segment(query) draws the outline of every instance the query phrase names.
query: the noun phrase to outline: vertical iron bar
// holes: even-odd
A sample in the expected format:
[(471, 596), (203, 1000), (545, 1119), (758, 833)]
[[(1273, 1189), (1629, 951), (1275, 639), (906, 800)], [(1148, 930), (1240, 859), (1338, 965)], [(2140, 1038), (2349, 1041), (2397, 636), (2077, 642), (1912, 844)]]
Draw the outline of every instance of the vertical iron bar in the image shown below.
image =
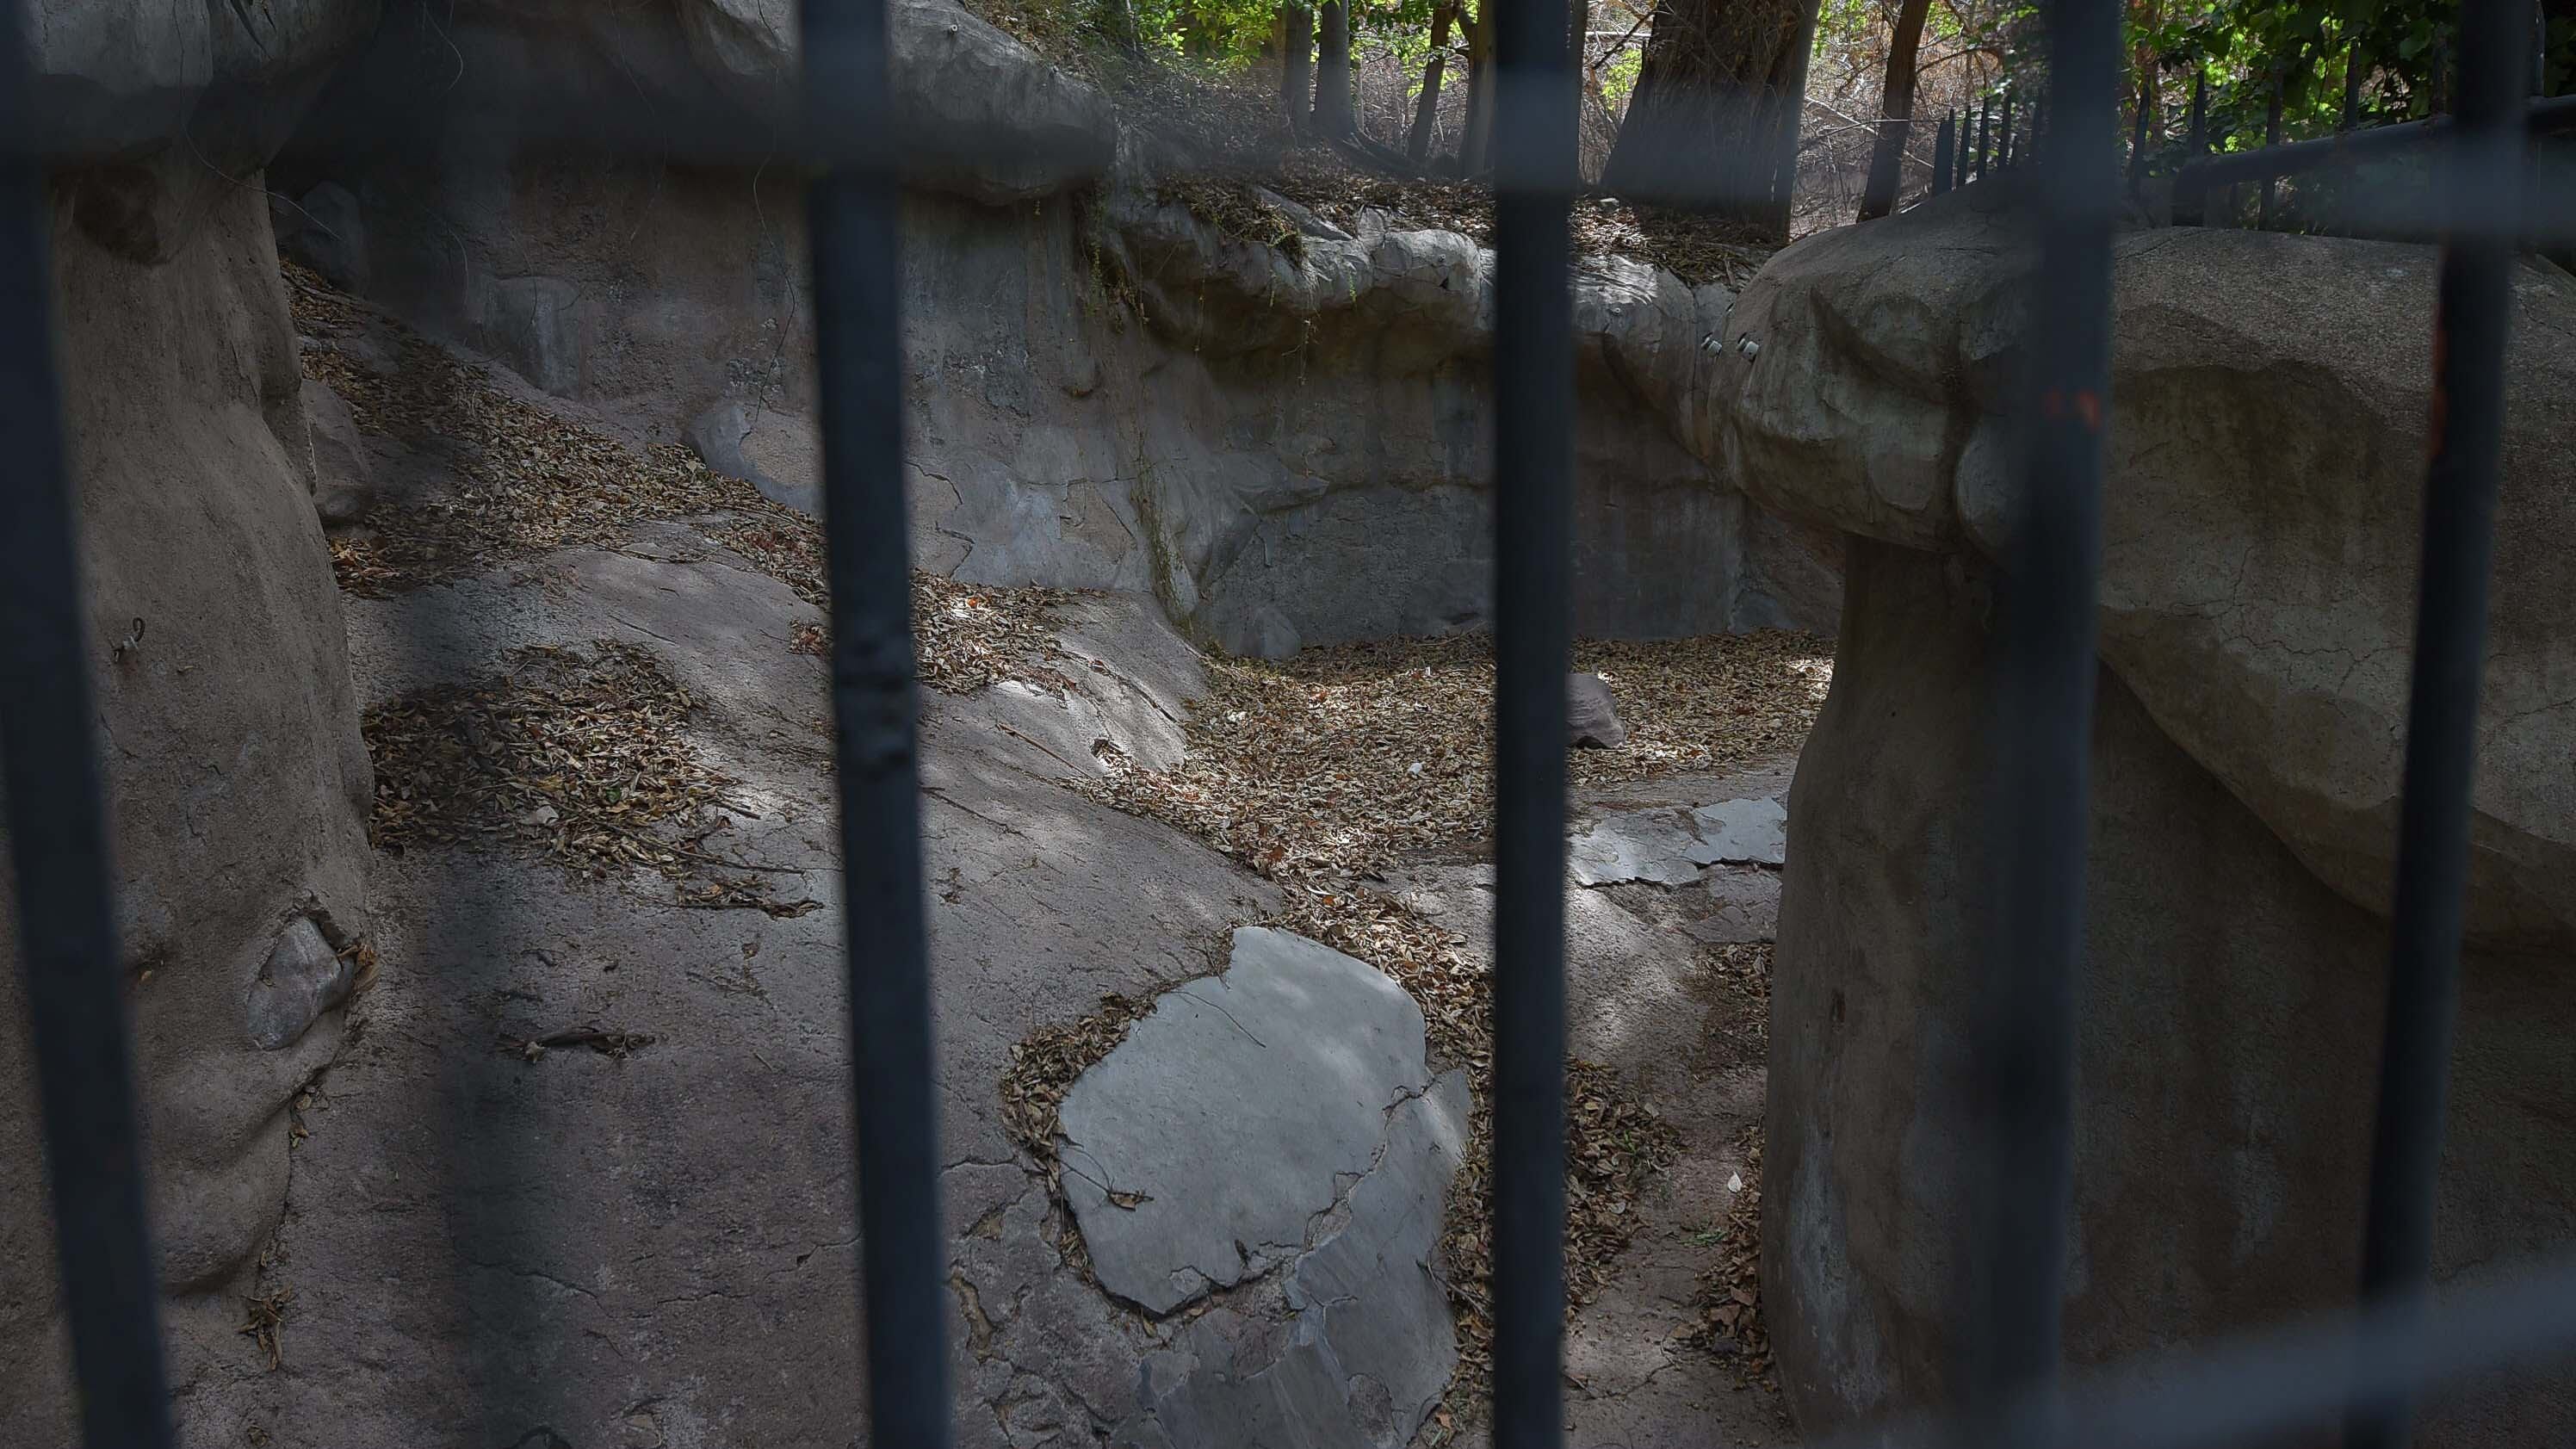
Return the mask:
[(2008, 91), (2004, 96), (2000, 112), (1998, 131), (1999, 135), (1996, 160), (1996, 167), (1999, 171), (2011, 169), (2015, 163), (2014, 132), (2014, 94)]
[(1988, 175), (1993, 116), (1991, 96), (1980, 101), (1974, 163), (1975, 179), (1982, 180)]
[[(2457, 133), (2446, 172), (2452, 233), (2443, 249), (2434, 323), (2433, 458), (2427, 474), (2418, 612), (2393, 906), (2391, 969), (2363, 1258), (2362, 1297), (2420, 1314), (2432, 1264), (2436, 1193), (2467, 884), (2471, 796), (2504, 416), (2505, 361), (2523, 175), (2523, 49), (2527, 36), (2518, 0), (2471, 0), (2462, 11)], [(2382, 1397), (2375, 1408), (2355, 1407), (2346, 1434), (2351, 1449), (2393, 1449), (2407, 1440), (2410, 1408)]]
[(1569, 214), (1576, 178), (1575, 78), (1567, 48), (1567, 0), (1527, 0), (1497, 9), (1495, 448), (1496, 848), (1494, 1027), (1494, 1444), (1497, 1449), (1550, 1449), (1560, 1442), (1564, 1222), (1564, 949), (1566, 674), (1569, 662), (1574, 400)]
[(884, 1449), (939, 1449), (949, 1443), (948, 1345), (938, 1187), (930, 989), (919, 833), (914, 679), (903, 433), (896, 178), (891, 148), (886, 0), (802, 0), (804, 99), (825, 166), (809, 195), (832, 627), (832, 664), (858, 1161), (858, 1185), (872, 1444)]
[(150, 1240), (140, 1134), (125, 1019), (124, 979), (112, 912), (109, 851), (95, 741), (75, 522), (50, 323), (49, 211), (30, 107), (29, 59), (15, 19), (0, 14), (0, 116), (0, 434), (10, 458), (0, 482), (0, 782), (16, 882), (17, 932), (44, 1135), (60, 1273), (85, 1443), (92, 1449), (166, 1449), (172, 1442), (159, 1327), (157, 1267)]
[(1955, 115), (1946, 112), (1937, 134), (1932, 169), (1931, 190), (1933, 194), (1942, 194), (1951, 189), (1955, 152)]
[[(1980, 1373), (1974, 1388), (1988, 1414), (2021, 1395), (2050, 1392), (2059, 1366), (2063, 1266), (2072, 1198), (2072, 1107), (2076, 985), (2082, 954), (2091, 723), (2097, 674), (2095, 596), (2100, 548), (2099, 491), (2109, 391), (2111, 237), (2118, 192), (2119, 9), (2116, 0), (2063, 0), (2051, 9), (2051, 73), (2062, 102), (2043, 184), (2034, 189), (2040, 243), (2030, 367), (2023, 402), (2025, 453), (2017, 518), (2008, 549), (2000, 643), (1996, 775), (2003, 916), (1998, 923), (1999, 971), (1990, 983), (1992, 1150)], [(2016, 1418), (1985, 1442), (2032, 1448), (2048, 1440), (2046, 1416)]]

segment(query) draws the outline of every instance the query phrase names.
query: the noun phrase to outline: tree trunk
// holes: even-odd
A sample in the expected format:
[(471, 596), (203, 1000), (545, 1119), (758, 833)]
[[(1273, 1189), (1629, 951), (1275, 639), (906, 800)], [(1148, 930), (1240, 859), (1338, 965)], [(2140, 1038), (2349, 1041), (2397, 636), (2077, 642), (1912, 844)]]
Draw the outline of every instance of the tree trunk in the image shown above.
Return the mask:
[(2128, 171), (2128, 183), (2133, 194), (2139, 189), (2145, 177), (2148, 163), (2151, 119), (2157, 102), (2152, 86), (2152, 75), (2142, 75), (2136, 103)]
[(1871, 163), (1858, 215), (1861, 222), (1886, 216), (1893, 210), (1901, 188), (1905, 145), (1909, 135), (1920, 39), (1928, 11), (1929, 0), (1904, 0), (1891, 42)]
[(1313, 13), (1305, 6), (1289, 6), (1284, 9), (1285, 38), (1283, 52), (1282, 97), (1283, 108), (1292, 131), (1304, 131), (1311, 108), (1313, 40)]
[(1817, 15), (1817, 0), (1666, 0), (1655, 13), (1636, 87), (1601, 180), (1604, 187), (1628, 199), (1686, 207), (1785, 233), (1803, 101), (1803, 82)]
[(2143, 133), (2150, 148), (2160, 145), (2165, 138), (2161, 110), (2161, 69), (2158, 56), (2147, 38), (2160, 24), (2162, 7), (2158, 0), (2134, 0), (2129, 8), (2132, 34), (2137, 37), (2132, 54), (2132, 64), (2139, 81), (2139, 102), (2146, 120)]
[(1495, 88), (1493, 44), (1494, 21), (1489, 11), (1494, 0), (1485, 0), (1478, 15), (1471, 19), (1462, 15), (1459, 23), (1466, 37), (1469, 63), (1469, 98), (1458, 154), (1458, 173), (1462, 178), (1475, 176), (1486, 169), (1492, 128), (1493, 93)]
[(1316, 132), (1329, 137), (1347, 137), (1353, 129), (1352, 88), (1349, 17), (1347, 0), (1327, 0), (1320, 10), (1321, 26), (1320, 51), (1316, 72), (1316, 93), (1313, 115)]
[(1426, 157), (1436, 117), (1451, 30), (1457, 11), (1455, 0), (1445, 0), (1434, 9), (1430, 39), (1430, 53), (1426, 61), (1421, 91), (1411, 129), (1407, 149), (1408, 158), (1418, 166)]

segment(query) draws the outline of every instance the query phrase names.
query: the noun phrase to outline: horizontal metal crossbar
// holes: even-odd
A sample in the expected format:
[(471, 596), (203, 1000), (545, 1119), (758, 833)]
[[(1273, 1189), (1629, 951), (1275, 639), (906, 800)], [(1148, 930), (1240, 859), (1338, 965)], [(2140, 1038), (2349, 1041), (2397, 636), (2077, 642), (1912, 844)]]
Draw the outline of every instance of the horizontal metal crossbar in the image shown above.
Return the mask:
[[(2336, 166), (2387, 158), (2446, 143), (2461, 131), (2456, 119), (2447, 116), (2356, 130), (2328, 137), (2191, 160), (2174, 173), (2177, 205), (2214, 187), (2287, 177)], [(2576, 95), (2531, 102), (2525, 112), (2526, 133), (2534, 139), (2576, 130)]]

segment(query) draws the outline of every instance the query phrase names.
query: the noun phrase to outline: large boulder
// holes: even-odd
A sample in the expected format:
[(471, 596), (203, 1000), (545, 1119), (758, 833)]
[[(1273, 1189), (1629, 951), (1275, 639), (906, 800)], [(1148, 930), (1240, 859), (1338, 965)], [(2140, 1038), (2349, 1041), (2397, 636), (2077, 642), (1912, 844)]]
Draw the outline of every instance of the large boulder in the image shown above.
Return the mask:
[[(2103, 655), (2156, 721), (2341, 894), (2384, 915), (2391, 889), (2428, 432), (2436, 254), (2429, 248), (2230, 231), (2153, 230), (2116, 242), (2113, 369), (2104, 490)], [(1997, 553), (2013, 486), (2006, 396), (2019, 361), (2027, 255), (2018, 216), (1963, 196), (1886, 223), (1830, 233), (1780, 254), (1738, 301), (1718, 384), (1724, 456), (1741, 484), (1770, 507), (1854, 534), (1917, 548)], [(2470, 927), (2481, 939), (2522, 949), (2576, 947), (2576, 781), (2562, 766), (2576, 733), (2576, 565), (2557, 544), (2576, 517), (2576, 277), (2538, 265), (2517, 272), (2489, 675), (2483, 700)]]
[[(157, 152), (184, 128), (201, 151), (229, 151), (245, 140), (261, 141), (260, 158), (285, 136), (306, 93), (319, 84), (330, 63), (375, 21), (378, 0), (277, 0), (254, 7), (213, 0), (38, 0), (29, 6), (13, 6), (5, 22), (19, 27), (32, 62), (32, 105), (39, 146), (57, 154), (100, 160)], [(211, 97), (215, 116), (198, 114)]]
[[(2358, 241), (2168, 230), (2117, 239), (2101, 625), (2066, 1347), (2093, 1361), (2352, 1301), (2379, 1039), (2429, 394), (2434, 252)], [(1756, 499), (1853, 536), (1834, 691), (1800, 762), (1774, 978), (1764, 1277), (1785, 1388), (1809, 1431), (1945, 1397), (1966, 1328), (1960, 1285), (1976, 1137), (1971, 1054), (1984, 979), (1977, 912), (1991, 895), (1992, 568), (2011, 509), (2010, 392), (2027, 321), (2019, 220), (1968, 195), (1784, 251), (1738, 300), (1718, 387), (1725, 452)], [(2576, 1144), (2562, 1131), (2576, 1088), (2563, 1037), (2576, 1020), (2576, 893), (2564, 868), (2576, 818), (2565, 762), (2576, 743), (2576, 590), (2552, 545), (2576, 520), (2576, 282), (2531, 270), (2518, 274), (2491, 670), (2483, 701), (2471, 925), (2436, 1259), (2440, 1274), (2518, 1257), (2576, 1233)], [(2501, 1386), (2455, 1408), (2425, 1443), (2556, 1442), (2576, 1428), (2564, 1379)]]
[[(129, 988), (160, 1281), (167, 1295), (173, 1383), (186, 1387), (240, 1356), (238, 1289), (286, 1210), (292, 1099), (339, 1048), (342, 1004), (358, 978), (367, 940), (365, 827), (372, 781), (350, 681), (340, 605), (307, 481), (311, 465), (295, 346), (260, 191), (179, 170), (170, 184), (192, 220), (167, 262), (116, 254), (57, 209), (54, 296), (89, 619), (81, 648), (93, 668), (124, 976)], [(72, 1440), (37, 1114), (0, 1113), (0, 1343), (14, 1367), (0, 1391), (0, 1437), (17, 1444)], [(0, 910), (0, 1090), (21, 1105), (35, 1100), (11, 911)]]
[[(51, 286), (88, 617), (81, 650), (92, 666), (112, 867), (172, 1379), (183, 1395), (239, 1368), (240, 1293), (286, 1212), (292, 1100), (339, 1049), (344, 1007), (371, 957), (365, 871), (372, 774), (360, 735), (336, 591), (312, 495), (315, 464), (300, 371), (259, 169), (338, 53), (374, 20), (375, 0), (283, 0), (254, 7), (197, 0), (46, 0), (10, 12), (30, 44), (39, 143), (52, 149)], [(31, 1110), (0, 1115), (0, 1349), (16, 1367), (0, 1390), (0, 1439), (60, 1444), (74, 1438), (40, 1127)], [(0, 1092), (17, 1104), (36, 1100), (12, 910), (0, 909)]]

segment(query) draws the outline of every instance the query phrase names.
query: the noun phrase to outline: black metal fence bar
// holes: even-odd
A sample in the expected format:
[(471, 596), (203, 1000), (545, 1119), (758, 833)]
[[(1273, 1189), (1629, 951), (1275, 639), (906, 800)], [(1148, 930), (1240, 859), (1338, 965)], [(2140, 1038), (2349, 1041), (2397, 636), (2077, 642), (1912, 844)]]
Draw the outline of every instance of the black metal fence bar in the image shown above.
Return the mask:
[[(1979, 1225), (1983, 1289), (1969, 1381), (1978, 1444), (2218, 1445), (2345, 1415), (2356, 1449), (2402, 1443), (2414, 1396), (2475, 1371), (2576, 1343), (2576, 1260), (2449, 1295), (2437, 1309), (2427, 1286), (2466, 879), (2467, 840), (2525, 139), (2576, 124), (2576, 99), (2527, 105), (2520, 0), (2471, 0), (2461, 57), (2458, 124), (2411, 125), (2187, 165), (2176, 181), (2178, 209), (2210, 188), (2447, 139), (2453, 147), (2386, 1039), (2359, 1320), (2250, 1339), (2183, 1361), (2124, 1370), (2063, 1395), (2057, 1383), (2070, 1181), (2076, 973), (2082, 957), (2102, 430), (2108, 414), (2110, 240), (2118, 192), (2119, 9), (2110, 0), (2062, 0), (2049, 11), (2057, 99), (2046, 148), (2016, 147), (2048, 171), (2034, 191), (2041, 242), (2024, 455), (1998, 656), (2002, 910), (1995, 923), (1990, 1192)], [(801, 0), (871, 1444), (940, 1449), (950, 1441), (945, 1262), (916, 763), (896, 211), (900, 187), (885, 0)], [(160, 1449), (171, 1441), (79, 601), (76, 541), (46, 314), (51, 284), (42, 162), (4, 149), (38, 132), (24, 113), (21, 32), (0, 25), (0, 759), (64, 1291), (88, 1445)], [(1576, 178), (1575, 76), (1564, 0), (1529, 0), (1498, 13), (1495, 434), (1494, 1444), (1539, 1449), (1560, 1441), (1563, 1281), (1565, 689), (1571, 642), (1574, 368), (1568, 215)], [(667, 118), (531, 113), (510, 123), (721, 153), (733, 144)], [(1984, 171), (1991, 114), (1963, 122), (1936, 163), (1944, 181)], [(1872, 1432), (1867, 1442), (1936, 1442), (1956, 1426)]]
[(1576, 171), (1576, 93), (1565, 0), (1521, 0), (1498, 11), (1495, 238), (1496, 851), (1494, 1025), (1494, 1443), (1497, 1449), (1545, 1449), (1560, 1442), (1564, 1207), (1564, 950), (1566, 675), (1570, 653), (1573, 504), (1574, 347), (1570, 288), (1570, 209)]
[[(2434, 453), (2426, 484), (2419, 601), (2394, 892), (2391, 969), (2363, 1261), (2364, 1299), (2403, 1308), (2426, 1293), (2468, 871), (2468, 834), (2504, 415), (2505, 357), (2517, 253), (2509, 236), (2524, 173), (2523, 58), (2528, 29), (2518, 0), (2470, 0), (2463, 13), (2458, 91), (2461, 122), (2448, 164), (2449, 193), (2457, 212), (2474, 205), (2508, 222), (2506, 229), (2452, 237), (2444, 246), (2434, 322)], [(2351, 1449), (2394, 1449), (2407, 1439), (2408, 1408), (2402, 1399), (2357, 1405), (2346, 1439)]]
[(125, 1023), (124, 979), (113, 922), (108, 851), (80, 597), (74, 517), (50, 325), (49, 209), (41, 164), (15, 145), (27, 133), (28, 62), (14, 17), (0, 18), (0, 132), (0, 434), (9, 456), (0, 467), (0, 781), (16, 884), (16, 924), (56, 1229), (60, 1289), (70, 1333), (85, 1442), (92, 1449), (164, 1449), (171, 1441), (159, 1332), (157, 1275), (149, 1241), (140, 1140)]
[(919, 825), (912, 620), (904, 462), (897, 216), (899, 184), (885, 137), (890, 116), (886, 0), (802, 0), (803, 88), (814, 137), (835, 160), (809, 190), (831, 624), (850, 1018), (857, 1128), (861, 1252), (871, 1427), (868, 1441), (880, 1449), (941, 1449), (950, 1439), (947, 1300), (941, 1277), (948, 1258), (939, 1209), (930, 987)]
[[(2088, 765), (2096, 676), (2095, 595), (2100, 547), (2099, 492), (2109, 376), (2110, 243), (2117, 197), (2115, 111), (2120, 12), (2112, 0), (2063, 0), (2052, 9), (2051, 76), (2063, 101), (2036, 204), (2040, 247), (2030, 366), (2021, 407), (2026, 451), (2017, 517), (2007, 558), (1999, 668), (2000, 749), (1994, 776), (2004, 887), (1991, 1012), (1992, 1175), (1982, 1254), (1985, 1318), (1975, 1350), (1981, 1370), (1972, 1386), (1982, 1414), (2051, 1383), (2059, 1362), (2063, 1261), (2072, 1194), (2072, 1104), (2076, 979), (2080, 964), (2088, 829)], [(2000, 1424), (1988, 1443), (2035, 1446), (2056, 1441), (2041, 1421), (2019, 1418)]]

